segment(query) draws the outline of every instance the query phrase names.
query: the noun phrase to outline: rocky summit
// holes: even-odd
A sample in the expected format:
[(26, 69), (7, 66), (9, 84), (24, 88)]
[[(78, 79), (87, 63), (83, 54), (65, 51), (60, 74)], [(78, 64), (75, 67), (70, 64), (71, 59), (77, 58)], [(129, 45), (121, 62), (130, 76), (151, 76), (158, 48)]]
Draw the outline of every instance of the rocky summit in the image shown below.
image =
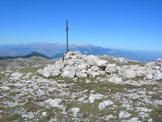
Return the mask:
[(145, 121), (150, 122), (161, 122), (162, 118), (162, 59), (158, 59), (153, 62), (149, 62), (145, 63), (127, 59), (120, 57), (115, 57), (103, 55), (104, 56), (85, 55), (77, 51), (73, 52), (69, 51), (62, 59), (55, 60), (38, 57), (10, 59), (6, 59), (0, 60), (0, 122), (12, 121), (25, 122), (31, 121), (46, 122), (46, 121), (53, 122), (77, 122), (81, 121), (86, 122), (96, 121), (98, 122), (102, 121), (115, 122), (117, 121), (122, 122), (141, 122)]
[(46, 78), (52, 77), (56, 77), (73, 78), (97, 78), (108, 82), (123, 83), (135, 83), (130, 81), (132, 80), (137, 81), (137, 85), (139, 85), (143, 83), (153, 83), (152, 80), (156, 81), (162, 79), (162, 60), (160, 59), (159, 59), (155, 62), (146, 63), (146, 64), (125, 59), (119, 58), (113, 58), (114, 62), (110, 61), (104, 57), (99, 57), (91, 55), (84, 55), (77, 51), (73, 52), (70, 51), (64, 55), (64, 58), (57, 61), (53, 64), (49, 65), (48, 66), (38, 70), (37, 72), (42, 76)]

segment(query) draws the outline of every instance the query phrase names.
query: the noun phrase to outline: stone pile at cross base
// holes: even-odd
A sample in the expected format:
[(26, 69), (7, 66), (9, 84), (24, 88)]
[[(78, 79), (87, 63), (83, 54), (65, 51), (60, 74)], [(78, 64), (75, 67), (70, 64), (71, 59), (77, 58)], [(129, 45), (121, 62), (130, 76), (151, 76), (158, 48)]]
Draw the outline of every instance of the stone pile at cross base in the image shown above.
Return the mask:
[[(37, 72), (41, 75), (46, 78), (53, 77), (58, 77), (58, 76), (70, 78), (88, 78), (88, 77), (92, 78), (101, 77), (105, 77), (111, 80), (120, 82), (124, 80), (125, 79), (137, 79), (139, 78), (143, 80), (158, 80), (162, 79), (162, 60), (160, 59), (154, 62), (150, 62), (142, 65), (138, 64), (128, 64), (129, 60), (122, 58), (113, 58), (114, 63), (110, 63), (109, 60), (104, 59), (97, 56), (91, 55), (84, 55), (77, 51), (73, 52), (70, 51), (64, 55), (64, 59), (61, 59), (54, 62), (54, 64), (50, 64), (42, 69), (39, 69)], [(114, 62), (119, 62), (117, 63)]]

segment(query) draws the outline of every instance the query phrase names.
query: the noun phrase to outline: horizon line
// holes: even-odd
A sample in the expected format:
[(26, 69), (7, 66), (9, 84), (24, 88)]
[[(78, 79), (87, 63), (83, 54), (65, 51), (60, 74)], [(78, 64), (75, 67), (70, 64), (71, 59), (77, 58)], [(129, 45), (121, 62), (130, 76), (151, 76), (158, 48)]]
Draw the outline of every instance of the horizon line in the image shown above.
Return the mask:
[[(123, 48), (119, 48), (109, 47), (105, 47), (100, 45), (96, 45), (88, 43), (84, 44), (81, 44), (77, 43), (79, 44), (75, 43), (71, 43), (73, 44), (69, 44), (69, 46), (84, 46), (82, 47), (88, 46), (95, 47), (99, 47), (107, 49), (121, 50), (124, 51), (143, 51), (150, 52), (148, 51), (153, 52), (162, 52), (162, 50), (147, 50), (137, 49)], [(29, 43), (25, 42), (20, 42), (22, 43), (0, 43), (0, 46), (7, 45), (23, 45), (38, 44), (52, 44), (65, 45), (66, 47), (66, 44), (65, 43), (55, 42), (27, 42)]]

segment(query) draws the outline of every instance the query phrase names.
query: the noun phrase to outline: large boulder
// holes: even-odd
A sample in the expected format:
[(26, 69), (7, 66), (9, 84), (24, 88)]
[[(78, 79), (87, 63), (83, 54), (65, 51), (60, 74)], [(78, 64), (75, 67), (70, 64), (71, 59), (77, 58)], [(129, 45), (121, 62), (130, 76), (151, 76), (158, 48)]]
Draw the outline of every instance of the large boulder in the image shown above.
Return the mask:
[(63, 77), (74, 78), (74, 77), (76, 73), (76, 67), (70, 66), (69, 65), (65, 67), (61, 76)]
[(76, 77), (81, 78), (86, 78), (87, 77), (87, 73), (86, 70), (82, 70), (80, 71), (76, 71)]
[(147, 74), (146, 73), (146, 77), (148, 80), (152, 80), (153, 78), (153, 74), (151, 73)]
[(95, 77), (100, 75), (99, 70), (100, 72), (100, 68), (97, 66), (93, 66), (87, 70), (87, 74), (92, 77)]
[(106, 66), (108, 63), (108, 61), (99, 59), (97, 60), (95, 60), (97, 66), (102, 67), (106, 67)]
[(43, 69), (40, 69), (37, 71), (38, 73), (46, 78), (49, 78), (51, 74), (54, 69), (53, 70), (53, 65), (49, 65)]
[(155, 72), (154, 75), (153, 79), (155, 80), (159, 80), (162, 79), (162, 72), (160, 72), (159, 70)]
[(60, 75), (61, 73), (61, 71), (59, 70), (53, 70), (50, 75), (50, 76), (55, 77)]
[(106, 67), (105, 71), (108, 73), (115, 73), (117, 71), (117, 67), (116, 64), (108, 64)]
[(88, 64), (84, 63), (80, 64), (76, 67), (80, 70), (86, 70), (88, 68)]
[(142, 76), (146, 76), (146, 68), (141, 66), (140, 67), (138, 66), (136, 70), (136, 75), (140, 77)]
[(62, 70), (64, 66), (62, 62), (62, 60), (58, 60), (60, 61), (56, 61), (54, 65), (49, 65), (43, 69), (40, 69), (37, 71), (38, 73), (46, 78), (50, 78), (48, 77), (53, 76), (54, 77), (60, 75)]
[(64, 66), (63, 62), (61, 61), (63, 60), (58, 60), (60, 61), (56, 61), (54, 66), (53, 67), (53, 71), (51, 72), (51, 76), (54, 77), (60, 75), (62, 70)]
[(132, 69), (126, 69), (125, 71), (124, 69), (123, 76), (124, 78), (128, 78), (129, 79), (137, 77), (136, 76), (136, 71)]
[(86, 60), (88, 65), (93, 66), (97, 65), (96, 62), (96, 60), (100, 59), (99, 58), (95, 56), (91, 55), (90, 55), (86, 57), (85, 56), (85, 60)]

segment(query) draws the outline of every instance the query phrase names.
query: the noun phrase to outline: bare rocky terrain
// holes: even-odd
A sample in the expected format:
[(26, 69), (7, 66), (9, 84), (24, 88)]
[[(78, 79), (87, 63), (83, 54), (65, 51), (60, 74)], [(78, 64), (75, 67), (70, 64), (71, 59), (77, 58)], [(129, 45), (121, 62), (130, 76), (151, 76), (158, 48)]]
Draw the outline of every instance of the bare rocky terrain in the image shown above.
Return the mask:
[(38, 57), (33, 57), (28, 59), (24, 59), (0, 60), (0, 122), (13, 121), (20, 122), (24, 121), (53, 122), (70, 122), (74, 121), (93, 122), (145, 122), (162, 122), (162, 60), (160, 59), (154, 62), (144, 63), (121, 58), (106, 56), (100, 56), (84, 55), (79, 52), (68, 52), (63, 59), (57, 60), (50, 60)]

